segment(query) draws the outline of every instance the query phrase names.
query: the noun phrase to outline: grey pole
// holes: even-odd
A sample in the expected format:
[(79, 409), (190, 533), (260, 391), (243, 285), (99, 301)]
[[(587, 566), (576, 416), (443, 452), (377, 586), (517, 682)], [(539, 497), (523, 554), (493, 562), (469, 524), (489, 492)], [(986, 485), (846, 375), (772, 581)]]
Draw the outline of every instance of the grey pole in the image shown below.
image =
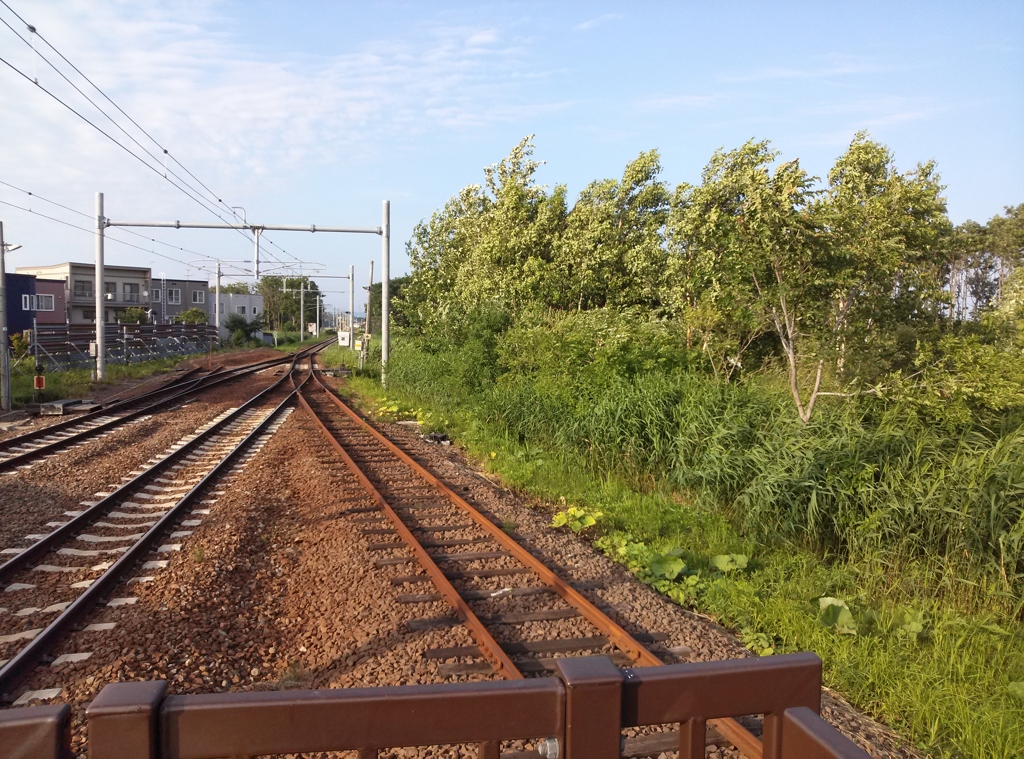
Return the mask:
[(220, 333), (221, 319), (221, 306), (220, 302), (221, 292), (221, 264), (218, 259), (216, 270), (215, 293), (215, 332), (218, 345), (221, 339)]
[(10, 363), (7, 316), (6, 311), (6, 294), (5, 247), (2, 221), (0, 221), (0, 411), (6, 412), (11, 410), (12, 405), (10, 375)]
[(349, 336), (348, 345), (350, 349), (354, 349), (354, 266), (350, 264), (349, 283), (350, 281), (349, 304), (349, 323), (348, 328)]
[(382, 386), (386, 386), (386, 371), (389, 358), (389, 339), (390, 295), (389, 290), (390, 268), (390, 204), (389, 200), (384, 200), (382, 206), (382, 304), (381, 345), (382, 355), (382, 369), (381, 378)]
[(105, 295), (104, 272), (104, 236), (105, 220), (103, 214), (103, 193), (96, 192), (96, 229), (95, 266), (96, 352), (96, 374), (97, 380), (105, 380)]
[(259, 267), (260, 261), (260, 237), (263, 231), (262, 227), (253, 227), (255, 245), (254, 246), (254, 273), (255, 281), (259, 283), (260, 271)]
[(321, 331), (321, 318), (322, 296), (318, 294), (315, 299), (316, 309), (316, 337), (319, 338)]
[(374, 270), (374, 262), (371, 258), (369, 272), (369, 285), (367, 289), (367, 298), (366, 300), (364, 333), (371, 336), (372, 332), (370, 318), (370, 314), (372, 302), (372, 289)]
[(300, 280), (300, 317), (299, 321), (300, 325), (300, 344), (304, 338), (304, 320), (305, 316), (304, 307), (304, 280)]

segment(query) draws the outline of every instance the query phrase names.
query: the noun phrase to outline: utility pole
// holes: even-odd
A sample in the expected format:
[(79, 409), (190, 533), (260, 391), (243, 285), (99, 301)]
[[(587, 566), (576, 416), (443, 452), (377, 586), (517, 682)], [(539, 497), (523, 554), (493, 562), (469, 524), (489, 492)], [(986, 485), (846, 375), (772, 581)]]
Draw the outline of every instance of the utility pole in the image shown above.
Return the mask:
[(12, 404), (10, 374), (10, 359), (7, 316), (6, 311), (6, 284), (5, 257), (6, 249), (3, 232), (3, 222), (0, 220), (0, 411), (5, 412), (11, 411)]
[(316, 337), (319, 338), (321, 331), (321, 317), (322, 295), (317, 294), (316, 299)]
[(304, 280), (300, 279), (300, 317), (299, 321), (300, 325), (300, 344), (304, 338), (304, 295), (305, 291), (304, 284)]
[(257, 283), (259, 282), (260, 274), (259, 263), (260, 265), (260, 237), (264, 228), (254, 226), (252, 228), (254, 235), (254, 276)]
[(220, 296), (221, 298), (221, 263), (218, 259), (216, 269), (215, 292), (215, 329), (216, 341), (220, 344), (221, 307)]
[(354, 266), (350, 264), (349, 283), (349, 315), (348, 334), (349, 332), (348, 345), (349, 349), (354, 349)]
[(374, 270), (374, 262), (371, 258), (369, 272), (369, 285), (367, 289), (367, 294), (365, 310), (365, 316), (364, 333), (368, 336), (372, 334), (370, 315), (372, 300), (372, 289)]
[(105, 380), (105, 295), (104, 270), (104, 233), (106, 222), (103, 213), (103, 193), (96, 192), (96, 232), (95, 255), (95, 312), (96, 330), (96, 378), (100, 381)]
[(381, 335), (382, 365), (381, 380), (382, 386), (386, 387), (386, 373), (389, 356), (389, 336), (390, 294), (389, 290), (390, 268), (390, 203), (387, 199), (382, 202), (382, 225), (381, 229), (382, 243), (382, 314)]

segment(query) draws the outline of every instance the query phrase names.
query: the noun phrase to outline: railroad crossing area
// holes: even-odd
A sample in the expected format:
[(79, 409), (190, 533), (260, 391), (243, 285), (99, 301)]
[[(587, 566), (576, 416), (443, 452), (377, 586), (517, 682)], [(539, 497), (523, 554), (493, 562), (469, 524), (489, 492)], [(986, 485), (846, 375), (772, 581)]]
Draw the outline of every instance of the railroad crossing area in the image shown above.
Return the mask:
[(246, 757), (283, 755), (480, 757), (484, 759), (542, 757), (822, 757), (904, 756), (890, 733), (822, 690), (822, 662), (811, 652), (756, 658), (720, 626), (664, 599), (574, 535), (551, 529), (546, 515), (475, 471), (453, 446), (440, 446), (408, 426), (375, 423), (360, 411), (342, 380), (325, 375), (316, 345), (294, 354), (277, 354), (232, 367), (193, 368), (144, 391), (114, 397), (88, 412), (0, 438), (0, 699), (0, 757)]

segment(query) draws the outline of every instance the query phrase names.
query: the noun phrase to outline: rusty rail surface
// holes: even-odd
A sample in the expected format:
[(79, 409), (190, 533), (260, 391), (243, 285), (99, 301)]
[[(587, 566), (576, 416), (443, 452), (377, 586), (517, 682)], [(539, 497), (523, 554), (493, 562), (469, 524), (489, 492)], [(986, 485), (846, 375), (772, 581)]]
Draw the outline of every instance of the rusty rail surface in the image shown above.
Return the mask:
[[(774, 657), (620, 670), (605, 656), (560, 659), (558, 677), (527, 680), (368, 688), (267, 692), (244, 692), (181, 696), (168, 695), (165, 681), (114, 683), (106, 686), (87, 708), (89, 759), (207, 759), (330, 751), (358, 751), (361, 759), (373, 759), (386, 748), (476, 744), (479, 759), (559, 756), (565, 759), (620, 759), (623, 728), (682, 720), (679, 742), (680, 759), (698, 759), (704, 755), (704, 741), (690, 741), (696, 725), (706, 719), (756, 709), (773, 717), (772, 736), (763, 749), (767, 759), (869, 759), (866, 753), (817, 716), (821, 660), (810, 653)], [(0, 711), (0, 755), (7, 757), (50, 757), (62, 759), (70, 755), (69, 708), (50, 706)], [(501, 742), (521, 740), (534, 744), (534, 750), (501, 753)]]
[[(313, 382), (345, 415), (370, 434), (445, 498), (464, 512), (506, 551), (535, 573), (544, 583), (606, 636), (618, 648), (626, 653), (636, 665), (659, 666), (664, 663), (617, 623), (495, 524), (416, 461), (341, 400), (338, 396), (323, 384), (314, 372)], [(353, 473), (392, 523), (401, 539), (411, 548), (417, 560), (472, 633), (483, 655), (503, 677), (514, 679), (524, 676), (447, 579), (442, 571), (393, 509), (351, 458), (342, 445), (327, 428), (300, 392), (298, 396), (301, 403)], [(761, 759), (762, 743), (736, 720), (727, 718), (709, 720), (708, 724), (751, 759)]]

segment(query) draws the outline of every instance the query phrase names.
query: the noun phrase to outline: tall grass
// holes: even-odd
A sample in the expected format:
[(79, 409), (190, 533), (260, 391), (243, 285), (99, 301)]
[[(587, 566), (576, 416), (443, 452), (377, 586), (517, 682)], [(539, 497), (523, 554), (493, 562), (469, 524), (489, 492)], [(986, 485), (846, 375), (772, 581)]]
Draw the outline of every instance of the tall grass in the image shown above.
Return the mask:
[(495, 369), (478, 365), (479, 351), (459, 350), (430, 353), (412, 343), (398, 342), (389, 369), (390, 388), (412, 393), (451, 414), (467, 409), (510, 441), (542, 445), (545, 449), (581, 461), (593, 472), (613, 472), (643, 487), (669, 486), (704, 504), (723, 510), (742, 533), (766, 545), (794, 543), (839, 560), (877, 562), (955, 596), (969, 608), (990, 608), (1009, 618), (1020, 616), (1024, 591), (1024, 434), (1019, 427), (998, 432), (969, 428), (954, 436), (923, 421), (910, 409), (880, 403), (844, 403), (822, 409), (810, 427), (799, 423), (786, 394), (769, 380), (730, 385), (693, 372), (654, 372), (608, 379), (588, 392), (580, 389), (570, 366), (563, 375), (506, 375), (488, 382)]

